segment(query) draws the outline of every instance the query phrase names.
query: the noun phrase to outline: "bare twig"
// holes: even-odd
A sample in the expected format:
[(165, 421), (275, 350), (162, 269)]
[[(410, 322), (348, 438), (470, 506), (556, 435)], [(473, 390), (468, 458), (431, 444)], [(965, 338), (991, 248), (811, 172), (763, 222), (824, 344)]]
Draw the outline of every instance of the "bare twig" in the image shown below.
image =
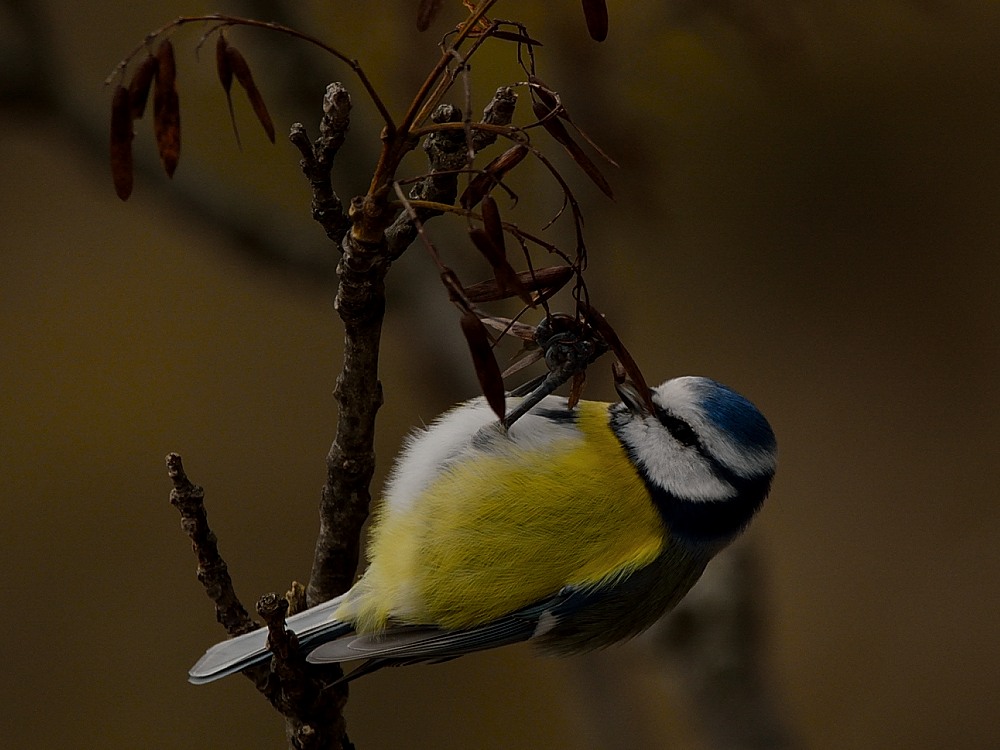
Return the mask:
[[(326, 688), (339, 676), (338, 670), (328, 670), (306, 675), (304, 658), (298, 653), (296, 637), (284, 628), (284, 617), (289, 607), (288, 599), (271, 594), (258, 601), (257, 610), (269, 627), (269, 646), (275, 655), (273, 672), (266, 663), (246, 669), (244, 673), (286, 718), (286, 730), (291, 746), (305, 750), (324, 750), (351, 747), (346, 735), (346, 725), (339, 711), (347, 701), (347, 685)], [(181, 514), (182, 526), (189, 536), (199, 563), (197, 575), (216, 607), (217, 618), (232, 637), (259, 629), (235, 594), (227, 566), (218, 551), (217, 540), (208, 523), (204, 503), (204, 489), (190, 481), (186, 475), (179, 455), (171, 452), (166, 459), (169, 474), (174, 486), (169, 498)]]
[(183, 528), (190, 538), (198, 561), (197, 576), (215, 605), (217, 619), (230, 636), (235, 637), (259, 628), (237, 596), (234, 589), (227, 565), (219, 553), (216, 536), (209, 526), (204, 505), (204, 491), (202, 487), (191, 482), (184, 471), (181, 455), (170, 453), (166, 458), (168, 474), (173, 484), (173, 489), (170, 494), (170, 502), (180, 512)]
[(331, 174), (333, 161), (344, 141), (350, 123), (351, 99), (345, 87), (339, 81), (328, 85), (323, 101), (323, 115), (319, 127), (320, 135), (314, 142), (310, 142), (304, 126), (300, 123), (293, 124), (289, 138), (303, 156), (299, 165), (310, 183), (312, 191), (312, 216), (324, 229), (328, 237), (339, 246), (350, 226), (350, 222), (343, 208), (342, 202), (332, 187)]
[(263, 691), (274, 707), (286, 717), (286, 734), (290, 747), (302, 750), (346, 749), (352, 746), (346, 734), (346, 726), (341, 711), (347, 700), (348, 688), (336, 682), (341, 675), (339, 667), (306, 669), (305, 659), (298, 647), (298, 641), (294, 633), (285, 627), (285, 617), (289, 609), (288, 598), (273, 593), (262, 596), (257, 603), (257, 611), (268, 627), (268, 647), (273, 654), (272, 668)]

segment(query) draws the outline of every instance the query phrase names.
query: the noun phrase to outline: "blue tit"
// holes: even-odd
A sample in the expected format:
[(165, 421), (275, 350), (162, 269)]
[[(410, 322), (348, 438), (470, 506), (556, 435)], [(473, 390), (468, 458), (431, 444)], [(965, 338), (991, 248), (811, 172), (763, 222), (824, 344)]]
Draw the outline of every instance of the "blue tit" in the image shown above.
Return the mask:
[[(620, 403), (581, 402), (571, 409), (565, 398), (547, 396), (505, 431), (482, 397), (459, 405), (409, 437), (391, 473), (370, 535), (368, 570), (346, 594), (288, 618), (310, 663), (370, 660), (355, 675), (386, 665), (438, 661), (529, 639), (551, 653), (570, 654), (598, 648), (640, 633), (673, 607), (697, 581), (708, 562), (746, 527), (767, 496), (776, 466), (776, 440), (768, 421), (748, 400), (723, 385), (703, 377), (679, 377), (651, 390), (646, 400), (630, 382), (619, 384)], [(265, 629), (214, 645), (190, 671), (190, 682), (206, 683), (268, 659)]]

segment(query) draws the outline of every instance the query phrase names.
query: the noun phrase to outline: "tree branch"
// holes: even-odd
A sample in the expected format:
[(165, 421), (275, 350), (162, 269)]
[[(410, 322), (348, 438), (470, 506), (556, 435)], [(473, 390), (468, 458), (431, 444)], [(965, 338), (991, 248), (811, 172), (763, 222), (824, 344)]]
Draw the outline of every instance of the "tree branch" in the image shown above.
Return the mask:
[[(237, 596), (226, 563), (219, 553), (217, 538), (209, 525), (204, 504), (204, 489), (190, 481), (184, 470), (181, 456), (171, 452), (166, 458), (168, 474), (173, 484), (169, 500), (180, 513), (182, 527), (189, 537), (198, 562), (197, 577), (215, 606), (217, 620), (232, 638), (259, 628)], [(260, 665), (244, 671), (248, 677), (256, 683), (259, 689), (266, 683), (268, 672), (266, 665)]]
[(182, 527), (190, 538), (198, 561), (197, 577), (204, 587), (209, 597), (215, 604), (217, 620), (223, 625), (229, 635), (234, 637), (258, 629), (259, 625), (254, 622), (236, 594), (225, 562), (219, 553), (216, 536), (209, 526), (204, 505), (204, 489), (190, 481), (184, 470), (181, 456), (171, 452), (166, 458), (168, 474), (174, 487), (170, 494), (170, 501), (181, 515)]
[(305, 127), (300, 123), (294, 123), (291, 128), (290, 139), (303, 156), (300, 165), (312, 188), (312, 216), (324, 229), (328, 237), (339, 246), (350, 226), (350, 222), (344, 211), (342, 202), (332, 187), (331, 175), (333, 160), (344, 142), (350, 122), (351, 99), (345, 87), (339, 81), (328, 85), (323, 101), (323, 116), (319, 125), (320, 135), (315, 142), (310, 143)]
[(346, 733), (346, 723), (341, 713), (348, 697), (348, 684), (335, 684), (340, 670), (321, 667), (307, 669), (305, 659), (299, 649), (296, 635), (285, 627), (285, 617), (289, 610), (288, 598), (273, 593), (262, 596), (257, 604), (257, 611), (268, 627), (268, 647), (273, 654), (272, 667), (266, 684), (261, 690), (273, 705), (286, 718), (286, 737), (290, 747), (296, 750), (326, 750), (333, 748), (346, 750), (353, 747)]
[(307, 588), (307, 603), (313, 606), (344, 592), (351, 585), (359, 560), (360, 530), (367, 516), (371, 498), (369, 486), (375, 467), (374, 440), (375, 417), (383, 402), (382, 387), (377, 375), (381, 328), (385, 309), (384, 279), (390, 265), (384, 243), (368, 244), (347, 233), (342, 244), (343, 256), (337, 269), (340, 279), (335, 305), (345, 327), (344, 364), (334, 394), (340, 408), (336, 436), (327, 455), (327, 478), (322, 491), (320, 509), (320, 524), (311, 576)]
[[(423, 141), (430, 165), (430, 173), (410, 191), (409, 197), (415, 200), (453, 204), (457, 196), (459, 170), (467, 165), (469, 150), (474, 154), (497, 141), (497, 133), (474, 129), (469, 134), (466, 129), (434, 131)], [(511, 87), (504, 86), (497, 89), (490, 101), (483, 110), (482, 124), (500, 127), (509, 125), (512, 121), (518, 96)], [(397, 259), (417, 237), (416, 223), (411, 215), (403, 211), (386, 231), (391, 259)], [(432, 122), (438, 123), (463, 121), (461, 111), (450, 105), (442, 105), (432, 115)], [(442, 212), (419, 207), (416, 211), (417, 222), (422, 223)]]

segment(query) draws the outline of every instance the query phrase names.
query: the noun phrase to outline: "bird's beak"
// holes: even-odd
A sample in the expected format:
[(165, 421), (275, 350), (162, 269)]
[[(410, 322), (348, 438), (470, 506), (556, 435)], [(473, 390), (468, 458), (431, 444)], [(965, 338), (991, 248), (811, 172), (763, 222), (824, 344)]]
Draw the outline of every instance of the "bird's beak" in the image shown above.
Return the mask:
[(644, 417), (650, 415), (649, 402), (649, 398), (647, 394), (643, 394), (640, 389), (631, 380), (623, 379), (615, 382), (615, 387), (623, 402), (632, 413), (637, 416)]

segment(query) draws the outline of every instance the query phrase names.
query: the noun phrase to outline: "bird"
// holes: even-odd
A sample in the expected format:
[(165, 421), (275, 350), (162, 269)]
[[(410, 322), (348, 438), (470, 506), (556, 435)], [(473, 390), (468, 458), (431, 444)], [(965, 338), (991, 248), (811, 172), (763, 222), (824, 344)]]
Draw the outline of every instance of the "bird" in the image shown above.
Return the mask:
[[(777, 442), (769, 422), (748, 399), (710, 378), (684, 375), (644, 392), (628, 379), (615, 385), (622, 401), (610, 403), (546, 396), (506, 429), (481, 396), (458, 405), (408, 437), (388, 477), (368, 542), (368, 568), (347, 593), (292, 616), (287, 621), (309, 663), (325, 664), (364, 660), (345, 680), (388, 666), (444, 661), (482, 650), (530, 640), (548, 654), (567, 655), (589, 651), (638, 635), (676, 605), (700, 577), (709, 561), (747, 527), (769, 493), (777, 462)], [(202, 685), (269, 659), (266, 628), (213, 645), (189, 672), (189, 682)], [(508, 409), (521, 399), (509, 397)]]

